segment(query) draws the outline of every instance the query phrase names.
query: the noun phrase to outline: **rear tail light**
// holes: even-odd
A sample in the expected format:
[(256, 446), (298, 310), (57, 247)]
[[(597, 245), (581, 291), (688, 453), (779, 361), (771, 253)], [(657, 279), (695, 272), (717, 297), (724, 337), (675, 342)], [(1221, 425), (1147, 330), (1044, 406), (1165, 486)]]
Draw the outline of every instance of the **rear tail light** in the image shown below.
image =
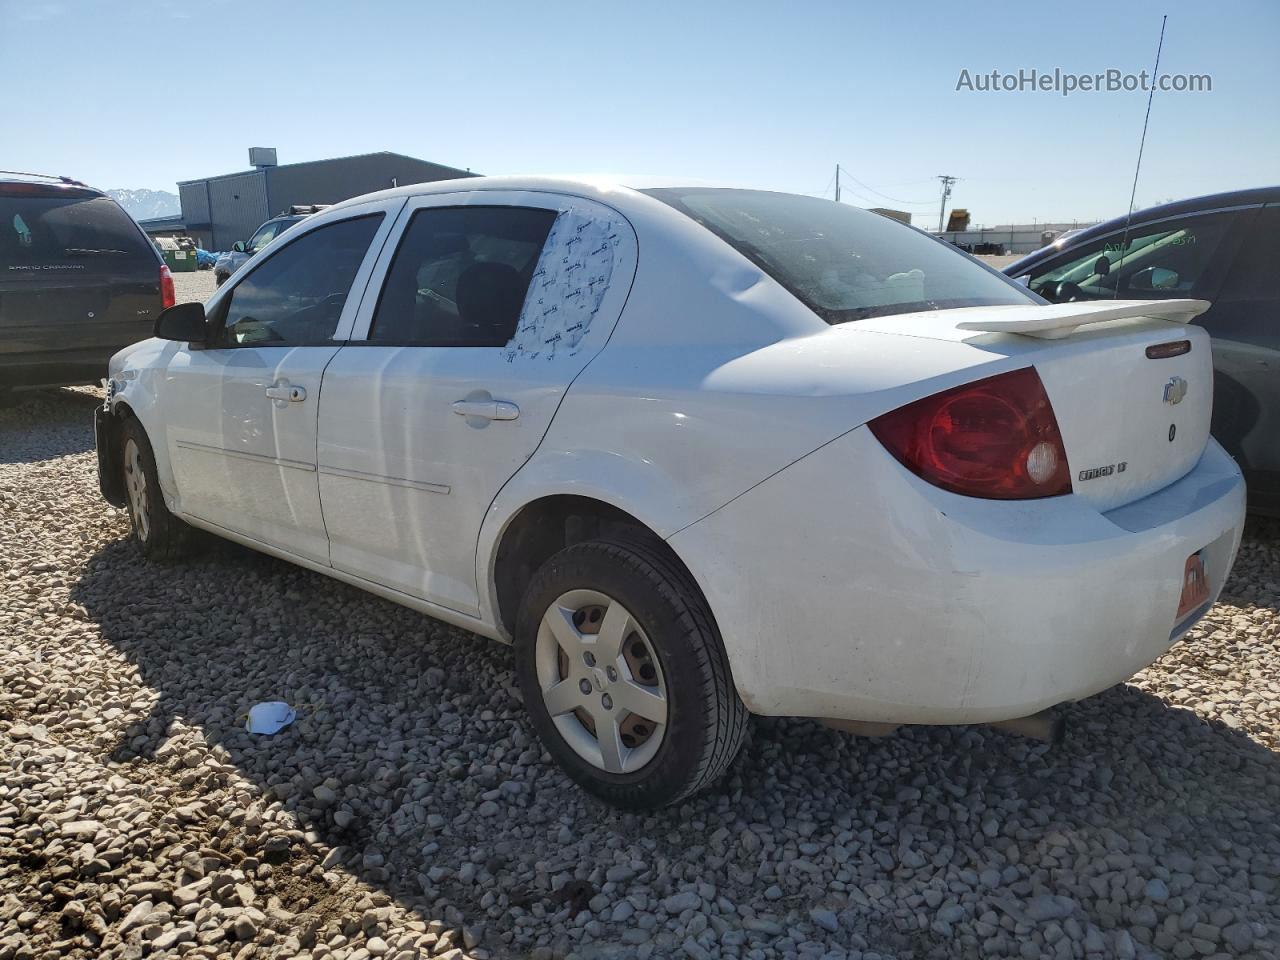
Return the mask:
[(162, 308), (166, 309), (175, 305), (176, 299), (175, 287), (171, 272), (167, 265), (161, 265), (160, 270), (160, 290), (162, 301)]
[(1035, 368), (1026, 368), (960, 386), (911, 403), (872, 420), (869, 425), (874, 435), (901, 464), (933, 485), (968, 496), (995, 499), (1028, 499), (1063, 495), (1072, 491), (1066, 453), (1051, 404)]

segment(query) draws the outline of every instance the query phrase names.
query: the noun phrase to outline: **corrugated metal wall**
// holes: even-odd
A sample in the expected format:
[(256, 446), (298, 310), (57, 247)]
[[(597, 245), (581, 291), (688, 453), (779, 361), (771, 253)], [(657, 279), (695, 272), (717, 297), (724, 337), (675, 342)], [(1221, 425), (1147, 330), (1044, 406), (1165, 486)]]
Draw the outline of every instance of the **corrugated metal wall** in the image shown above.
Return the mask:
[(197, 231), (207, 239), (206, 250), (227, 251), (237, 241), (247, 240), (259, 225), (294, 204), (333, 203), (390, 187), (467, 176), (463, 171), (391, 152), (259, 169), (240, 174), (178, 184), (183, 217), (192, 236)]
[(182, 215), (185, 224), (210, 224), (209, 208), (206, 181), (195, 181), (195, 182), (179, 184), (179, 192)]
[(247, 240), (258, 226), (270, 217), (267, 201), (265, 178), (260, 170), (244, 174), (207, 181), (211, 216), (213, 248), (219, 251), (229, 250), (234, 242)]
[(320, 203), (334, 203), (367, 193), (398, 186), (454, 178), (464, 174), (452, 168), (390, 153), (382, 153), (271, 168), (267, 169), (272, 216), (278, 214), (293, 204)]

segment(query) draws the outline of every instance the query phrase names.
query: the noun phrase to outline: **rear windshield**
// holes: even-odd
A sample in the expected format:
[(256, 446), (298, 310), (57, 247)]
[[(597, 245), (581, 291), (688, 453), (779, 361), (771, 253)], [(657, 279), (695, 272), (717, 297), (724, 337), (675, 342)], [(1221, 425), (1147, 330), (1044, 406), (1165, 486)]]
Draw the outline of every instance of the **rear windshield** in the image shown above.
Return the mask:
[(123, 262), (131, 265), (141, 257), (150, 266), (158, 262), (155, 251), (136, 225), (113, 200), (108, 198), (28, 197), (0, 197), (0, 267), (4, 272), (38, 270), (78, 271), (117, 270)]
[(887, 315), (962, 307), (1040, 303), (1045, 301), (941, 241), (875, 213), (828, 200), (774, 192), (713, 188), (664, 188), (644, 191), (704, 225), (770, 275), (827, 322), (834, 324)]

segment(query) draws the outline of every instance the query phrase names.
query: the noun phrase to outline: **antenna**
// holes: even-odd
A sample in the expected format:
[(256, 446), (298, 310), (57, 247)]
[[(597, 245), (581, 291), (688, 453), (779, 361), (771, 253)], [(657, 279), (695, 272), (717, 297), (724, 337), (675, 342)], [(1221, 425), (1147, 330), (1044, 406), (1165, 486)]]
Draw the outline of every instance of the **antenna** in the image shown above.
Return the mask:
[[(1138, 182), (1153, 98), (1157, 81), (1159, 65), (1167, 19), (1167, 15), (1163, 15), (1159, 39), (1142, 133), (1131, 193), (1120, 250), (1120, 258), (1122, 262), (1127, 253), (1127, 245)], [(1112, 299), (1117, 299), (1120, 283), (1118, 273)]]
[(957, 182), (959, 178), (947, 175), (941, 175), (936, 178), (942, 182), (942, 189), (941, 204), (939, 216), (938, 234), (943, 232), (946, 203), (951, 194), (951, 188), (953, 184)]

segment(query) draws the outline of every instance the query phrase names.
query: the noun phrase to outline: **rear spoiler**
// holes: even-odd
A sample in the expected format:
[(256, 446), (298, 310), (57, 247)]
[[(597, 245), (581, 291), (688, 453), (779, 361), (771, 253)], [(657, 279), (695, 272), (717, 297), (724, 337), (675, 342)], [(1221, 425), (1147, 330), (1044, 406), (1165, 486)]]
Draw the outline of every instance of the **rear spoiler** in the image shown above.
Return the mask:
[(1184, 325), (1211, 307), (1209, 301), (1190, 299), (1167, 300), (1112, 300), (1064, 303), (1039, 306), (1032, 305), (1001, 308), (997, 316), (990, 319), (960, 321), (955, 324), (957, 329), (996, 333), (1011, 333), (1046, 339), (1061, 339), (1069, 336), (1082, 326), (1114, 320), (1142, 317), (1161, 319)]

